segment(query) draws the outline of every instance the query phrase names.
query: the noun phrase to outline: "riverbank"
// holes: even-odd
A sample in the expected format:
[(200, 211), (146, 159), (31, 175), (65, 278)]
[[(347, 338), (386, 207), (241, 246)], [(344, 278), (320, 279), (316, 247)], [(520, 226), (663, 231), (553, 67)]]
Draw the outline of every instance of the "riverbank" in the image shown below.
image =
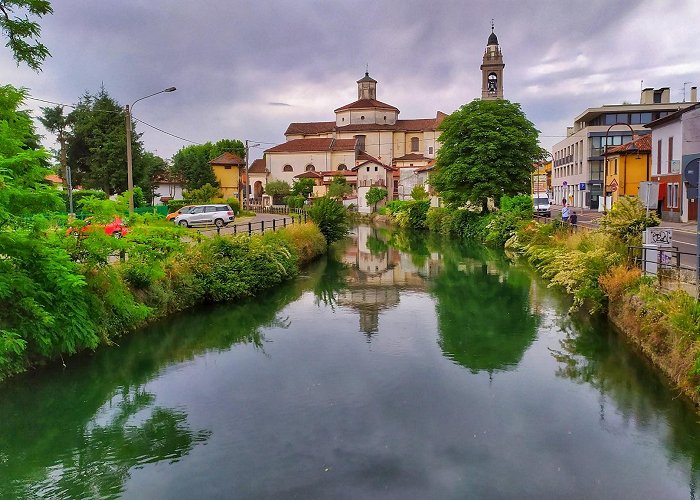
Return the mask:
[[(43, 364), (83, 351), (114, 343), (121, 336), (159, 318), (200, 304), (231, 301), (254, 296), (296, 276), (301, 267), (326, 251), (326, 241), (316, 225), (310, 223), (294, 225), (276, 232), (250, 236), (219, 236), (211, 238), (193, 238), (191, 234), (170, 225), (134, 224), (130, 235), (120, 241), (94, 232), (83, 238), (68, 238), (57, 235), (47, 236), (56, 246), (49, 258), (62, 264), (60, 280), (45, 280), (43, 290), (32, 290), (37, 299), (46, 301), (43, 313), (16, 315), (16, 322), (3, 326), (13, 333), (14, 343), (0, 344), (0, 380)], [(109, 256), (116, 251), (121, 252), (128, 258), (111, 264)], [(64, 306), (57, 311), (56, 304)]]
[(639, 270), (627, 266), (627, 247), (639, 240), (642, 229), (659, 222), (652, 219), (630, 199), (609, 214), (595, 230), (574, 232), (558, 220), (543, 225), (532, 220), (532, 211), (530, 197), (502, 198), (499, 211), (483, 215), (472, 211), (422, 207), (419, 202), (393, 202), (387, 206), (393, 223), (401, 227), (414, 229), (427, 228), (432, 232), (453, 238), (474, 240), (489, 245), (502, 247), (523, 257), (553, 287), (560, 288), (573, 298), (572, 309), (587, 308), (590, 312), (605, 314), (622, 336), (634, 344), (696, 407), (700, 409), (700, 307), (695, 298), (682, 291), (669, 292), (662, 290), (654, 278), (641, 276)]

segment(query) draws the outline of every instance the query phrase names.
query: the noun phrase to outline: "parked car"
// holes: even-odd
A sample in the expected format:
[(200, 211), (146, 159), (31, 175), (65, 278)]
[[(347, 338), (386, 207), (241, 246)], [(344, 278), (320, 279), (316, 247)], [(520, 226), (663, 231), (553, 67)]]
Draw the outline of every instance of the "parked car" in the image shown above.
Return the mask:
[(190, 213), (190, 211), (197, 205), (186, 205), (173, 212), (168, 214), (166, 217), (166, 221), (171, 221), (177, 217), (178, 215), (183, 214)]
[(95, 224), (91, 218), (86, 219), (83, 226), (78, 228), (76, 227), (69, 227), (67, 230), (66, 235), (81, 236), (94, 231), (103, 230), (106, 235), (111, 236), (118, 239), (128, 234), (129, 230), (120, 217), (115, 217), (109, 224)]
[(229, 205), (221, 204), (211, 204), (207, 205), (196, 205), (191, 209), (190, 213), (180, 214), (172, 222), (181, 226), (187, 227), (199, 225), (215, 225), (218, 227), (223, 227), (234, 221), (235, 217), (233, 211)]

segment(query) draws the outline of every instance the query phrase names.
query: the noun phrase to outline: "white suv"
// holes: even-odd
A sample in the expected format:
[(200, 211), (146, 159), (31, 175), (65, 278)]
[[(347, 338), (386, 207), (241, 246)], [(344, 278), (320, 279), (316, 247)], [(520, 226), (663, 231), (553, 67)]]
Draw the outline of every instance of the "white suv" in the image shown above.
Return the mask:
[(179, 215), (174, 219), (174, 223), (181, 226), (188, 227), (198, 225), (215, 225), (218, 227), (222, 227), (234, 221), (234, 213), (230, 206), (221, 204), (212, 204), (210, 205), (197, 205), (192, 208), (189, 213)]

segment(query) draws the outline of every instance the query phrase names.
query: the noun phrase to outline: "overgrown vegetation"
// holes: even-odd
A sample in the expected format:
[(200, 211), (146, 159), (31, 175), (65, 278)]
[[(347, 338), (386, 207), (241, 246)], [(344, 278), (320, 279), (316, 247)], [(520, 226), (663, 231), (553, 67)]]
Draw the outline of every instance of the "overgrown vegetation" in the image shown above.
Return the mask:
[(349, 219), (347, 209), (339, 202), (327, 196), (316, 199), (308, 211), (310, 218), (319, 228), (329, 245), (334, 242), (343, 238), (349, 232)]

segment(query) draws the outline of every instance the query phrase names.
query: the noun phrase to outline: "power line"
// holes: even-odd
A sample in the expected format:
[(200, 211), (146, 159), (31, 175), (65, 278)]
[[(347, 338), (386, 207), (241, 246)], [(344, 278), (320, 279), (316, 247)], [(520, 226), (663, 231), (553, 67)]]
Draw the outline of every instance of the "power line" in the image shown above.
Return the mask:
[(137, 118), (132, 116), (132, 117), (135, 121), (143, 124), (165, 134), (196, 145), (201, 145), (202, 143), (197, 142), (187, 139), (166, 131), (157, 127)]

